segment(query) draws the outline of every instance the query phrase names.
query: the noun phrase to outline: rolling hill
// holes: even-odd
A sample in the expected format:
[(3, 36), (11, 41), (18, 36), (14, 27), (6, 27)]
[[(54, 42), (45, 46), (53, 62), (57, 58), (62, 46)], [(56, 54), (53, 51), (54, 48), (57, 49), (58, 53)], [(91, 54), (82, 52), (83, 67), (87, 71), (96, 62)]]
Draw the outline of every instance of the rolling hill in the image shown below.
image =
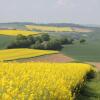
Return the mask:
[[(24, 30), (26, 30), (28, 29), (24, 26), (29, 25), (41, 26), (44, 27), (42, 26), (50, 27), (48, 26), (52, 27), (50, 26), (59, 27), (67, 27), (81, 29), (90, 29), (93, 31), (89, 32), (83, 32), (85, 31), (81, 32), (46, 32), (46, 33), (50, 34), (52, 38), (61, 38), (63, 36), (68, 37), (72, 37), (76, 38), (80, 37), (81, 38), (85, 38), (87, 42), (84, 44), (79, 44), (77, 43), (73, 45), (64, 45), (64, 47), (61, 51), (61, 53), (62, 53), (71, 57), (79, 61), (98, 61), (99, 63), (100, 59), (100, 43), (99, 45), (100, 41), (100, 28), (98, 27), (94, 27), (88, 26), (69, 23), (56, 23), (44, 24), (40, 24), (27, 22), (19, 23), (15, 22), (13, 23), (0, 23), (0, 28), (12, 28)], [(5, 49), (6, 45), (8, 44), (16, 38), (16, 36), (12, 36), (0, 35), (0, 49)], [(43, 32), (45, 33), (45, 31)]]

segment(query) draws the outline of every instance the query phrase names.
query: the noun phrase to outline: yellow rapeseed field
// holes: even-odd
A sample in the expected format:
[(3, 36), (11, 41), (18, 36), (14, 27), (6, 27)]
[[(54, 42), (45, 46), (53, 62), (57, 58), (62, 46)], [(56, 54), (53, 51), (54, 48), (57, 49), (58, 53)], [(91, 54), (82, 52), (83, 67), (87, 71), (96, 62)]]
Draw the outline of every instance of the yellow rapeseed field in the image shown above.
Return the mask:
[(0, 50), (0, 61), (9, 60), (19, 59), (23, 58), (27, 58), (39, 56), (49, 54), (58, 53), (58, 51), (48, 50), (43, 50), (29, 49), (22, 48), (20, 49), (12, 49)]
[(48, 26), (41, 26), (37, 25), (39, 26), (35, 25), (26, 25), (27, 29), (32, 30), (37, 30), (45, 32), (72, 32), (73, 31), (72, 28), (68, 27), (62, 27)]
[[(81, 87), (85, 80), (86, 74), (92, 70), (93, 70), (91, 66), (87, 64), (77, 63), (62, 63), (64, 64), (58, 63), (15, 63), (5, 63), (1, 62), (0, 65), (0, 100), (74, 100), (76, 91), (79, 91), (76, 87), (78, 84)], [(77, 89), (75, 90), (74, 90), (75, 88)]]
[(0, 34), (3, 35), (10, 35), (15, 36), (21, 34), (26, 36), (31, 35), (35, 35), (39, 34), (39, 32), (35, 32), (22, 30), (0, 30)]

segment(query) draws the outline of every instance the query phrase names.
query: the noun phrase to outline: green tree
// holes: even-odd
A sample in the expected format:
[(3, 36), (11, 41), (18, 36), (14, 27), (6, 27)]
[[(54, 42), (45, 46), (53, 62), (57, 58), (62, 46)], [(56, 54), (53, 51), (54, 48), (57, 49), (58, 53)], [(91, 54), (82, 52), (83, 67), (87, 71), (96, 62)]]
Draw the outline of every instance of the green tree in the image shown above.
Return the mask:
[(51, 50), (60, 50), (62, 47), (61, 43), (57, 40), (51, 40), (47, 43), (46, 48), (46, 49)]
[(17, 46), (15, 42), (10, 42), (12, 43), (8, 44), (6, 48), (8, 49), (17, 48)]
[(36, 41), (34, 36), (30, 35), (28, 35), (27, 37), (27, 41), (31, 44), (30, 45), (35, 43), (35, 41)]
[(27, 37), (21, 34), (19, 34), (18, 36), (17, 34), (16, 40), (23, 40), (27, 39)]
[(38, 36), (34, 37), (36, 42), (37, 42), (37, 41), (41, 43), (42, 41), (41, 36)]
[(70, 44), (70, 40), (66, 37), (62, 37), (64, 38), (59, 39), (60, 43), (63, 44)]
[(44, 49), (43, 45), (38, 41), (36, 41), (36, 43), (30, 46), (30, 48), (35, 49)]
[(41, 35), (42, 42), (43, 41), (49, 41), (50, 40), (50, 36), (48, 34), (45, 34)]
[(80, 42), (81, 43), (85, 43), (87, 41), (85, 39), (81, 39)]

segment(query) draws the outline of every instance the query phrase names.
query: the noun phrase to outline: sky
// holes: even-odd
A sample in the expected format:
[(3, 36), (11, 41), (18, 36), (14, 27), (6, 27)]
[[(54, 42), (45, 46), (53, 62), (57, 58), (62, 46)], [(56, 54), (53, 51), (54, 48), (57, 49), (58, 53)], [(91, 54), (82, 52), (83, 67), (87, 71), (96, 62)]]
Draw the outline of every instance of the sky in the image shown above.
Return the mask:
[(28, 22), (45, 23), (71, 23), (88, 24), (93, 24), (100, 25), (100, 0), (0, 0), (0, 23), (7, 22)]

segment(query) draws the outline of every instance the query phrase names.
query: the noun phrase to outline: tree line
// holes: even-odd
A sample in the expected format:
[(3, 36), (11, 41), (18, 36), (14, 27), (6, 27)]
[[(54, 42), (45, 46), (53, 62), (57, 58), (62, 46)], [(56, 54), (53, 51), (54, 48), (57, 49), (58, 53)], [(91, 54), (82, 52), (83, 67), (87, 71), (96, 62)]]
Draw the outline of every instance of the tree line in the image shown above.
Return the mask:
[[(16, 40), (10, 43), (7, 47), (8, 49), (17, 48), (30, 48), (35, 49), (50, 50), (58, 50), (62, 49), (63, 45), (66, 44), (73, 44), (74, 39), (70, 39), (66, 37), (63, 37), (59, 39), (54, 38), (52, 39), (49, 34), (43, 34), (40, 36), (34, 36), (32, 35), (26, 36), (19, 34), (21, 35), (17, 35)], [(86, 40), (82, 40), (79, 42), (83, 42)]]

